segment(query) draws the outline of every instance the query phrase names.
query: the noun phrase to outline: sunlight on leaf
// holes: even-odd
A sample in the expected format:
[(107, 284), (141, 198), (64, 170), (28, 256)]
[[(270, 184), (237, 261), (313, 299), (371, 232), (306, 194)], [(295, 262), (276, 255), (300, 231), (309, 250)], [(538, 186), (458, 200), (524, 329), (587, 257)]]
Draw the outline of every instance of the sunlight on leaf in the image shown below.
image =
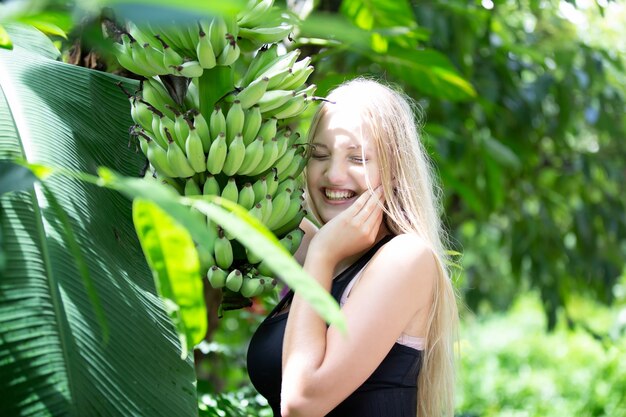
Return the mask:
[(0, 24), (0, 48), (10, 49), (14, 48), (10, 37), (3, 25)]
[(67, 39), (67, 35), (65, 31), (56, 25), (52, 23), (41, 20), (36, 20), (28, 18), (19, 19), (20, 22), (32, 25), (32, 26), (49, 35), (53, 35), (63, 37), (61, 38)]
[(166, 308), (172, 320), (177, 328), (182, 348), (181, 355), (183, 359), (195, 346), (203, 340), (207, 331), (207, 316), (203, 293), (203, 287), (198, 254), (190, 234), (169, 215), (155, 204), (147, 200), (136, 198), (133, 202), (133, 219), (142, 248), (154, 276), (156, 286), (160, 296), (171, 302), (166, 302)]

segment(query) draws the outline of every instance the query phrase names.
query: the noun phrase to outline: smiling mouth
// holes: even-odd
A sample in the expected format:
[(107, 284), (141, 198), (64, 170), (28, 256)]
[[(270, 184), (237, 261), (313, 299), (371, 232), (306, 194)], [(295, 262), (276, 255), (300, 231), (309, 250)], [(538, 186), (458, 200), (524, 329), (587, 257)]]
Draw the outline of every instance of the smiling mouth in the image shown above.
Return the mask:
[(348, 200), (354, 197), (356, 194), (355, 192), (348, 190), (334, 190), (324, 189), (324, 193), (325, 197), (329, 200), (335, 201), (339, 201)]

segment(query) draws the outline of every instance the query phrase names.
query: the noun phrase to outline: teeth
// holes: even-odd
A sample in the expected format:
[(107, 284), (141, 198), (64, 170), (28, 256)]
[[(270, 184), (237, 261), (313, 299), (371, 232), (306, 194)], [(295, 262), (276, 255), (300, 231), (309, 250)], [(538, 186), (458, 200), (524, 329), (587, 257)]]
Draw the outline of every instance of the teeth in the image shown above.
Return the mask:
[(335, 200), (348, 199), (352, 197), (355, 193), (351, 191), (333, 191), (326, 189), (325, 191), (325, 195), (328, 199)]

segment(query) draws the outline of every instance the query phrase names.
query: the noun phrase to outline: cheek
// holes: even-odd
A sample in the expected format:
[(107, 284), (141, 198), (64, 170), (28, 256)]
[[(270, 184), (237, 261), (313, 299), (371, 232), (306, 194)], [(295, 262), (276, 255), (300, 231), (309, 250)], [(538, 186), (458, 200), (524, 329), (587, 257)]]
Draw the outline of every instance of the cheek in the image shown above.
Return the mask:
[(364, 189), (368, 188), (367, 187), (368, 179), (372, 188), (375, 188), (381, 184), (381, 176), (379, 170), (378, 164), (366, 164), (365, 168), (361, 166), (355, 167), (354, 174), (355, 178), (358, 178), (359, 185)]

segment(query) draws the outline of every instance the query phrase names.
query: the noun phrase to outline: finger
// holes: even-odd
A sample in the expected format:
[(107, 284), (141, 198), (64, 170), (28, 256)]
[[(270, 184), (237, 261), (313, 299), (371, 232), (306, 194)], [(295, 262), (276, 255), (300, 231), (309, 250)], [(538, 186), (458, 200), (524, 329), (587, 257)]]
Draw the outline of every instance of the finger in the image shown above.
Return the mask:
[(367, 221), (372, 215), (380, 211), (382, 205), (380, 202), (380, 198), (376, 189), (374, 192), (368, 192), (363, 194), (368, 194), (367, 198), (362, 205), (355, 214), (354, 217), (355, 221), (359, 223), (363, 223)]

